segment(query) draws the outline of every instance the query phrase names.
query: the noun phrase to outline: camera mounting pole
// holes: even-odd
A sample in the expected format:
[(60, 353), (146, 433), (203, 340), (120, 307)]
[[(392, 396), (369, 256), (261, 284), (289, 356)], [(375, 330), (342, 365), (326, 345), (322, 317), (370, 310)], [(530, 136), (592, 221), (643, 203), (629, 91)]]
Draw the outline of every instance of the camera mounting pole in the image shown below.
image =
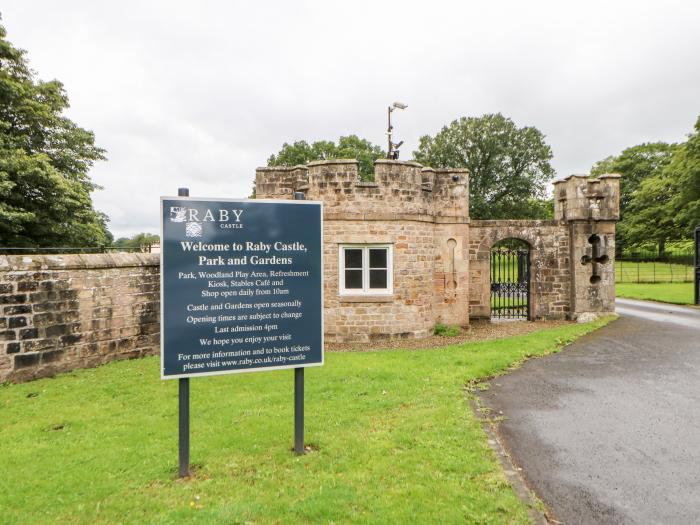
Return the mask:
[(391, 113), (396, 109), (406, 109), (408, 106), (405, 104), (399, 102), (395, 102), (390, 106), (388, 108), (388, 125), (387, 129), (388, 141), (388, 147), (387, 158), (391, 160), (398, 160), (399, 156), (399, 152), (398, 148), (403, 144), (403, 140), (398, 143), (392, 142), (392, 135), (393, 127), (391, 123)]

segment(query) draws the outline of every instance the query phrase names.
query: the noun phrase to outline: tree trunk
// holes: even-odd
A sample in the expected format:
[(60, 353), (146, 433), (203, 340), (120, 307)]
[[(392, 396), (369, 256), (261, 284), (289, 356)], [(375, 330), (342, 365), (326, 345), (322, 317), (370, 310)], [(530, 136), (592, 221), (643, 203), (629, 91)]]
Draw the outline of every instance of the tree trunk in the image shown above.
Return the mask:
[(665, 248), (666, 240), (665, 238), (658, 240), (658, 251), (659, 257), (663, 257), (665, 254)]

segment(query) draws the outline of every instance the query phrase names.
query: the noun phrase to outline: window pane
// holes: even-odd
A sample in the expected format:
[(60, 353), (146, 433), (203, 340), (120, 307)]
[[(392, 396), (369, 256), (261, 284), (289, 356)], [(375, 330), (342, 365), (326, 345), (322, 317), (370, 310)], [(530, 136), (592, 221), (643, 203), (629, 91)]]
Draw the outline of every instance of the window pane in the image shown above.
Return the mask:
[(345, 264), (345, 268), (362, 268), (362, 249), (345, 249), (344, 252)]
[(387, 248), (382, 248), (380, 249), (369, 249), (370, 268), (387, 268)]
[(345, 270), (345, 289), (362, 289), (362, 270)]
[(370, 270), (370, 289), (387, 289), (387, 270)]

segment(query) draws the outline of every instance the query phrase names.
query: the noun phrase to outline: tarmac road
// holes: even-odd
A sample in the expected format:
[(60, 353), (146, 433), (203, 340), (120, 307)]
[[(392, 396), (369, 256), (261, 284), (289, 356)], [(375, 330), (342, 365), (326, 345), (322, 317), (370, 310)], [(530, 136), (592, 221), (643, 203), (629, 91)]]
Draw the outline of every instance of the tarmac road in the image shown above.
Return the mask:
[(498, 427), (500, 440), (516, 465), (521, 467), (526, 483), (545, 503), (556, 520), (566, 524), (636, 523), (685, 524), (700, 523), (700, 310), (656, 303), (618, 299), (616, 308), (621, 317), (607, 326), (578, 340), (558, 354), (529, 361), (517, 371), (492, 381), (490, 389), (480, 394), (483, 404), (506, 418)]

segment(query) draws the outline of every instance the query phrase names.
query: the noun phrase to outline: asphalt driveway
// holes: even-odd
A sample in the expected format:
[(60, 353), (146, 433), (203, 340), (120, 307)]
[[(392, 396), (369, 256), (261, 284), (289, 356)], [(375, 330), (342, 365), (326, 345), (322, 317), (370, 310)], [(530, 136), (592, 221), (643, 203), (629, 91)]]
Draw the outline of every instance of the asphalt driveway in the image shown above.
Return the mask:
[(558, 354), (530, 361), (514, 373), (491, 381), (491, 389), (480, 394), (483, 404), (506, 419), (497, 427), (500, 440), (516, 465), (521, 467), (526, 483), (546, 503), (555, 519), (566, 524), (633, 523), (683, 524), (700, 523), (700, 310), (618, 298), (617, 311), (621, 317), (607, 326), (578, 340)]

